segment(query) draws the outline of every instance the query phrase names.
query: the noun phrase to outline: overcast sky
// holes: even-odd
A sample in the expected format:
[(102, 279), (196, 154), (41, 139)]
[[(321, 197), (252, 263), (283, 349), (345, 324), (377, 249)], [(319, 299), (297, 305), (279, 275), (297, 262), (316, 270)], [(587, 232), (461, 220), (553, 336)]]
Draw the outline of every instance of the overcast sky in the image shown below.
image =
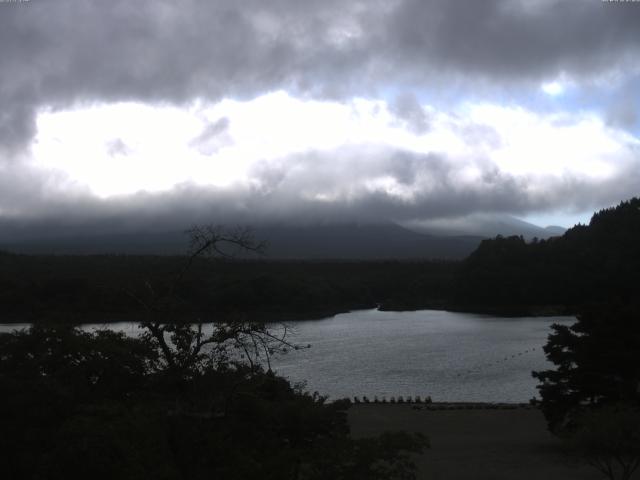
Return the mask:
[(0, 3), (0, 225), (40, 225), (48, 232), (73, 228), (183, 228), (196, 221), (223, 223), (348, 220), (441, 223), (489, 213), (508, 214), (543, 224), (571, 224), (587, 220), (591, 211), (640, 194), (640, 3), (593, 0), (210, 0), (6, 0)]

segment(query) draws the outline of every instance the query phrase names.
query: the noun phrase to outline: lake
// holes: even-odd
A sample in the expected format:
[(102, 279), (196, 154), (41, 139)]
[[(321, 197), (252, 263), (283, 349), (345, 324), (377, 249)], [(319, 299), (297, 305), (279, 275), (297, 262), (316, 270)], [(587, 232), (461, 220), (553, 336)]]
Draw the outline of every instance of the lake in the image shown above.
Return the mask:
[[(551, 368), (542, 351), (552, 323), (571, 324), (576, 320), (572, 317), (533, 317), (501, 318), (485, 315), (429, 310), (406, 312), (386, 312), (375, 310), (361, 310), (338, 315), (321, 320), (287, 322), (292, 331), (291, 341), (302, 345), (311, 344), (311, 348), (294, 351), (273, 359), (274, 370), (295, 382), (306, 381), (307, 389), (335, 398), (359, 396), (378, 397), (405, 396), (431, 396), (434, 401), (524, 402), (537, 395), (536, 382), (530, 371)], [(107, 327), (134, 335), (139, 331), (134, 323), (114, 323)], [(0, 325), (0, 331), (6, 331), (26, 325)], [(103, 326), (85, 325), (86, 330)]]

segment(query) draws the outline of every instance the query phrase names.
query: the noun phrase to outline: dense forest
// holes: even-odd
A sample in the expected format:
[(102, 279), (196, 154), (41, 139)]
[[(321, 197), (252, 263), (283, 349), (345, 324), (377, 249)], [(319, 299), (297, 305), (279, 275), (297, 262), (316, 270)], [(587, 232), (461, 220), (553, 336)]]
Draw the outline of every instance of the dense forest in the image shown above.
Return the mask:
[[(220, 316), (242, 313), (263, 320), (319, 317), (353, 309), (378, 307), (396, 310), (440, 308), (510, 315), (575, 313), (583, 303), (615, 300), (622, 302), (635, 298), (640, 276), (640, 199), (634, 198), (615, 207), (596, 212), (588, 225), (576, 225), (561, 236), (527, 242), (521, 236), (501, 237), (484, 241), (465, 261), (312, 261), (197, 258), (173, 293), (175, 300), (169, 308), (176, 318), (214, 320)], [(73, 323), (118, 321), (137, 318), (141, 308), (135, 299), (150, 287), (161, 288), (173, 282), (188, 260), (186, 256), (93, 255), (87, 256), (22, 255), (0, 252), (0, 308), (4, 322), (56, 321)]]
[(488, 311), (494, 310), (513, 311), (554, 309), (574, 313), (585, 303), (616, 302), (627, 303), (637, 297), (637, 288), (640, 278), (640, 198), (634, 198), (615, 207), (602, 210), (593, 215), (589, 225), (577, 225), (570, 229), (562, 236), (527, 243), (522, 237), (500, 237), (484, 241), (462, 264), (455, 281), (455, 292), (451, 302), (457, 307), (471, 310)]
[[(372, 308), (380, 304), (385, 308), (406, 309), (444, 306), (449, 299), (457, 263), (432, 261), (417, 262), (401, 261), (297, 261), (229, 260), (197, 258), (175, 291), (176, 302), (170, 308), (179, 317), (192, 318), (196, 315), (210, 321), (220, 315), (244, 313), (264, 320), (290, 318), (314, 318), (358, 308)], [(141, 310), (133, 295), (143, 295), (149, 283), (156, 288), (172, 283), (187, 261), (187, 257), (110, 255), (84, 256), (35, 256), (0, 253), (0, 308), (3, 322), (15, 322), (51, 320), (73, 323), (112, 321), (136, 319)]]

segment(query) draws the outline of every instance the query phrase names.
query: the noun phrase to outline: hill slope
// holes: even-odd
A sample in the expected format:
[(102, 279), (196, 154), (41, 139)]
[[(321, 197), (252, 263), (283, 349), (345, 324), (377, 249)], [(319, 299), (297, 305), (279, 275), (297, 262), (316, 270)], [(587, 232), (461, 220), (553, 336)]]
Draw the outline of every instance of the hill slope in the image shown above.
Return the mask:
[[(483, 237), (468, 236), (442, 237), (420, 234), (394, 224), (335, 224), (302, 226), (284, 225), (259, 225), (253, 229), (256, 239), (267, 241), (268, 246), (265, 257), (273, 259), (401, 259), (424, 258), (460, 259), (465, 257), (477, 247)], [(49, 238), (27, 238), (19, 242), (5, 242), (1, 247), (11, 252), (34, 254), (149, 254), (172, 255), (185, 253), (188, 239), (181, 231), (172, 232), (113, 234), (91, 234)]]
[(543, 239), (564, 234), (567, 229), (557, 226), (549, 226), (544, 228), (509, 215), (486, 213), (480, 213), (452, 220), (450, 219), (412, 222), (406, 226), (419, 233), (440, 236), (452, 236), (467, 235), (492, 238), (498, 235), (507, 236), (517, 235), (529, 240), (534, 238)]
[(527, 243), (522, 237), (498, 237), (492, 240), (484, 240), (476, 250), (464, 262), (456, 283), (455, 304), (484, 310), (488, 307), (497, 306), (505, 307), (523, 305), (563, 305), (574, 306), (586, 303), (616, 299), (622, 302), (634, 301), (637, 296), (637, 287), (640, 282), (640, 198), (634, 198), (615, 207), (602, 210), (593, 215), (588, 226), (578, 225), (570, 229), (562, 236), (536, 242)]

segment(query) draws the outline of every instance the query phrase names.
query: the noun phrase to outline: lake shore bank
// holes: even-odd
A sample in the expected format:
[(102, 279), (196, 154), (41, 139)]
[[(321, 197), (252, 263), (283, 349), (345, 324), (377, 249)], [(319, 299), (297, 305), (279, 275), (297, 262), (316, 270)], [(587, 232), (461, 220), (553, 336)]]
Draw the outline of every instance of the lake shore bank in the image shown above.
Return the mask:
[(416, 409), (413, 405), (391, 404), (365, 404), (353, 405), (348, 412), (349, 423), (354, 437), (366, 437), (380, 434), (385, 431), (402, 430), (410, 432), (419, 432), (429, 437), (431, 445), (424, 453), (415, 457), (418, 479), (443, 480), (538, 480), (542, 479), (585, 480), (596, 480), (602, 478), (597, 471), (566, 456), (563, 450), (561, 442), (547, 431), (543, 415), (538, 409), (522, 405), (510, 404), (513, 408), (458, 408), (459, 404), (443, 403), (432, 405), (444, 407), (440, 409), (422, 408)]
[[(212, 323), (223, 322), (241, 318), (253, 321), (258, 321), (266, 323), (277, 323), (295, 321), (320, 320), (344, 313), (359, 310), (372, 309), (376, 306), (360, 305), (353, 308), (339, 307), (301, 312), (297, 311), (232, 312), (182, 312), (172, 315), (166, 314), (167, 320), (182, 323)], [(109, 312), (82, 313), (74, 312), (53, 312), (49, 315), (5, 314), (0, 316), (0, 324), (76, 325), (109, 324), (126, 322), (137, 323), (141, 322), (148, 314), (144, 312), (113, 313)]]
[(532, 304), (516, 305), (477, 305), (461, 304), (449, 301), (440, 301), (436, 300), (417, 304), (415, 303), (406, 303), (390, 302), (378, 304), (381, 311), (396, 311), (401, 312), (405, 311), (432, 310), (440, 310), (454, 312), (487, 315), (491, 315), (501, 317), (542, 317), (555, 316), (574, 315), (577, 310), (575, 306), (543, 304), (541, 305)]
[[(179, 312), (172, 315), (173, 322), (197, 323), (199, 319), (204, 323), (222, 322), (239, 318), (268, 323), (320, 320), (342, 314), (360, 310), (378, 310), (384, 312), (413, 312), (425, 310), (433, 310), (500, 317), (545, 317), (575, 315), (575, 308), (558, 305), (496, 306), (464, 306), (436, 301), (418, 305), (414, 304), (378, 303), (329, 306), (323, 309), (301, 310), (276, 310), (237, 312), (229, 311), (207, 312)], [(6, 313), (0, 316), (0, 324), (43, 324), (66, 325), (107, 324), (125, 322), (139, 322), (147, 314), (143, 312), (75, 312), (55, 311), (47, 315), (24, 313)]]

